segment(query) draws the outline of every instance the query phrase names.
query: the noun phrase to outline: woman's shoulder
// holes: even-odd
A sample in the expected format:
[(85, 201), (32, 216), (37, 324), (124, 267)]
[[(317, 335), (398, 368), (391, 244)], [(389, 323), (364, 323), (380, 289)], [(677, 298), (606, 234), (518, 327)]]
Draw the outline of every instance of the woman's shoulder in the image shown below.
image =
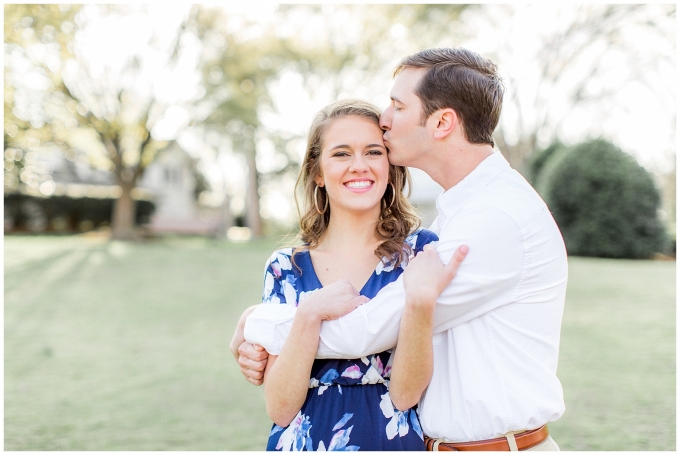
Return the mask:
[(427, 244), (438, 241), (439, 239), (438, 235), (432, 231), (422, 228), (420, 228), (408, 235), (405, 240), (405, 243), (409, 245), (413, 250), (420, 251)]
[(300, 259), (304, 264), (304, 259), (309, 253), (307, 249), (302, 245), (299, 246), (287, 247), (279, 249), (273, 252), (265, 264), (265, 270), (273, 270), (276, 277), (280, 278), (284, 272), (290, 273), (294, 273), (295, 265), (301, 266)]
[(281, 276), (281, 271), (287, 271), (292, 270), (292, 265), (293, 247), (287, 247), (275, 251), (271, 254), (267, 261), (265, 265), (265, 271), (270, 270), (274, 271), (274, 274), (277, 278)]
[(280, 249), (273, 252), (267, 261), (267, 265), (275, 262), (279, 262), (279, 263), (288, 261), (289, 262), (293, 255), (293, 247), (288, 247)]

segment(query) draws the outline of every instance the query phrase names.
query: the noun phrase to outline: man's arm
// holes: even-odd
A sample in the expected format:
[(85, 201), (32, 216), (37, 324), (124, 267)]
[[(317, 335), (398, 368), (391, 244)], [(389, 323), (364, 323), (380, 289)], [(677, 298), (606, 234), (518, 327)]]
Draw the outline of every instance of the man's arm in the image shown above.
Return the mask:
[(230, 344), (230, 350), (236, 359), (244, 378), (253, 384), (258, 386), (263, 383), (265, 367), (267, 366), (268, 354), (261, 346), (246, 342), (243, 333), (246, 318), (256, 307), (257, 305), (248, 308), (244, 311), (239, 320)]
[[(434, 317), (434, 333), (442, 332), (481, 315), (512, 300), (512, 293), (520, 277), (524, 253), (519, 226), (501, 210), (492, 207), (482, 206), (467, 211), (448, 220), (439, 233), (440, 239), (436, 248), (442, 262), (448, 263), (458, 247), (464, 244), (469, 246), (470, 252), (458, 271), (456, 278), (444, 290), (438, 299)], [(324, 322), (321, 329), (317, 358), (358, 358), (396, 346), (405, 297), (402, 277), (381, 290), (376, 297), (353, 312), (337, 320)], [(273, 312), (261, 305), (246, 321), (245, 334), (248, 341), (263, 345), (271, 354), (279, 352), (288, 333), (295, 312), (295, 308), (280, 308)]]

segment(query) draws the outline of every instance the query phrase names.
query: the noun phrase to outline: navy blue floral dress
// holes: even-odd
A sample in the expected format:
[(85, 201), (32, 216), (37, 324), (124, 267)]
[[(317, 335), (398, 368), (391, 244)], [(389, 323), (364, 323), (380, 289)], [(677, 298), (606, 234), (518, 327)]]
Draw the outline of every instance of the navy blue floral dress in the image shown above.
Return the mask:
[[(422, 432), (415, 408), (402, 412), (393, 407), (388, 391), (391, 365), (391, 350), (358, 359), (318, 359), (314, 361), (307, 396), (302, 408), (288, 427), (273, 425), (266, 450), (298, 451), (329, 450), (354, 451), (359, 450), (382, 451), (425, 451)], [(302, 251), (296, 254), (295, 261), (301, 271), (291, 264), (292, 248), (286, 248), (272, 253), (265, 270), (263, 303), (295, 305), (322, 286), (315, 272), (308, 251)], [(372, 299), (381, 288), (398, 278), (406, 265), (406, 261), (400, 264), (380, 263), (359, 293)], [(435, 233), (421, 228), (409, 236), (405, 241), (412, 249), (412, 255), (422, 250), (423, 246), (438, 239)]]

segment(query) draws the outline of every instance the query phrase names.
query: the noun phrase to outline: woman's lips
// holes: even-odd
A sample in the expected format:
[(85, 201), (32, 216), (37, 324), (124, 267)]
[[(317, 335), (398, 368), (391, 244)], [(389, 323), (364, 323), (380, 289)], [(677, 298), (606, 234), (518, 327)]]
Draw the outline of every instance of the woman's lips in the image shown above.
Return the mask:
[(345, 182), (344, 184), (346, 188), (353, 192), (358, 193), (363, 193), (369, 191), (373, 186), (375, 182), (370, 180), (355, 180), (353, 181)]

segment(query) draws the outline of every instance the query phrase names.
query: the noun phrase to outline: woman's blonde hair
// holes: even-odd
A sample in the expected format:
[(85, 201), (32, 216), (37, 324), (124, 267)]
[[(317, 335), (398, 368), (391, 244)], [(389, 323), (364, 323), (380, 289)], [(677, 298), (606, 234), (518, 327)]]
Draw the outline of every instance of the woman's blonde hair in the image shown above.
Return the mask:
[[(320, 162), (324, 135), (333, 120), (348, 116), (358, 116), (371, 120), (379, 127), (380, 110), (376, 106), (360, 100), (349, 99), (335, 102), (317, 113), (310, 128), (305, 155), (295, 187), (295, 199), (300, 221), (299, 237), (307, 246), (299, 247), (296, 251), (316, 248), (328, 226), (331, 211), (326, 190), (322, 187), (317, 188), (314, 178), (321, 175)], [(406, 259), (410, 251), (404, 243), (405, 238), (420, 226), (420, 221), (407, 197), (411, 189), (411, 179), (407, 167), (389, 165), (389, 179), (387, 188), (381, 200), (381, 211), (375, 231), (377, 237), (382, 240), (374, 253), (381, 260), (386, 259), (392, 263)], [(304, 213), (302, 215), (297, 195), (300, 187), (304, 196)], [(408, 186), (408, 194), (404, 197), (403, 190)]]

